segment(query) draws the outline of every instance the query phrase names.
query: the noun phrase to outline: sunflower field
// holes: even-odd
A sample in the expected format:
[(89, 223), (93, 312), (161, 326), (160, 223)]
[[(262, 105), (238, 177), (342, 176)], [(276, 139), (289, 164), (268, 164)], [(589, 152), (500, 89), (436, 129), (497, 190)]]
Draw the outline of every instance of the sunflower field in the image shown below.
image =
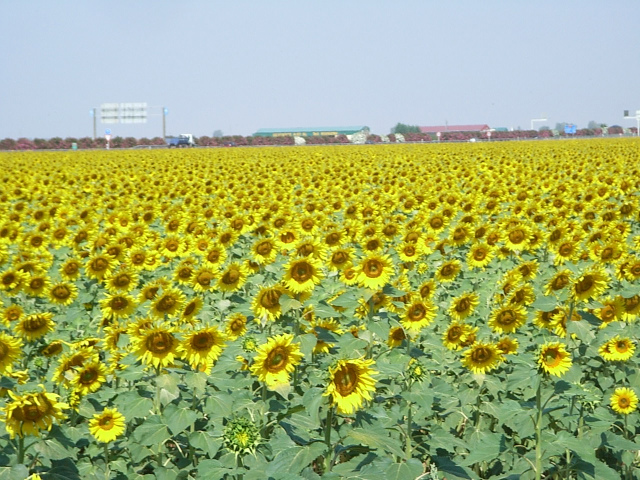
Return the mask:
[(340, 479), (640, 479), (640, 374), (637, 349), (640, 326), (640, 140), (623, 138), (534, 142), (281, 147), (147, 151), (16, 152), (0, 154), (0, 479)]

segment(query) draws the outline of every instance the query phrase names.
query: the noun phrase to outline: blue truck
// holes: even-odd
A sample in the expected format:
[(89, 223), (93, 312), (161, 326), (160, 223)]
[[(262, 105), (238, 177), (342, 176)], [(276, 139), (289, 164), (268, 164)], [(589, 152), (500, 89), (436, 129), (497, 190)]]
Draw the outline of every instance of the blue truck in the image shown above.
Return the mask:
[(165, 141), (166, 141), (168, 148), (175, 147), (195, 147), (196, 145), (195, 141), (192, 134), (181, 134), (176, 137), (166, 137)]

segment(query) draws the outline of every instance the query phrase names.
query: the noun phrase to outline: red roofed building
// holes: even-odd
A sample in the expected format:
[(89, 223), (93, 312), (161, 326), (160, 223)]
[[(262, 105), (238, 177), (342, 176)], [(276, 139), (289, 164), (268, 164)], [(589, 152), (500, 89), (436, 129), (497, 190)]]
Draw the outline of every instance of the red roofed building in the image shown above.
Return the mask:
[(444, 133), (449, 132), (482, 132), (489, 131), (490, 127), (485, 124), (479, 124), (477, 125), (455, 125), (433, 126), (420, 126), (419, 128), (421, 133), (425, 133), (434, 134), (438, 132)]

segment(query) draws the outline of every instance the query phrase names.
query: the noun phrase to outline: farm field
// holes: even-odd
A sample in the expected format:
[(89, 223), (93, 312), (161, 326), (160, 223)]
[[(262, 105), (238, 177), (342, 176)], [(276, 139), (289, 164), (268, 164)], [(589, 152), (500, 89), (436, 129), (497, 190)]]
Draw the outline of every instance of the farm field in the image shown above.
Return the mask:
[(0, 478), (139, 479), (209, 478), (294, 480), (323, 478), (392, 479), (633, 479), (640, 470), (640, 376), (637, 347), (640, 328), (640, 140), (627, 138), (531, 142), (281, 147), (144, 151), (17, 152), (0, 154), (0, 465)]

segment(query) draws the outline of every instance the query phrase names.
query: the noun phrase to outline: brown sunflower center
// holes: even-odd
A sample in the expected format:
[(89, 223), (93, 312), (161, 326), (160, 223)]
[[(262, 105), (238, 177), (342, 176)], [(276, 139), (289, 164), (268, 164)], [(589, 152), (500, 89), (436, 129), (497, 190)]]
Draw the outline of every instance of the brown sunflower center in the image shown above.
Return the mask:
[(382, 262), (376, 259), (367, 259), (363, 266), (363, 271), (365, 275), (369, 278), (378, 278), (383, 272), (384, 266)]
[(404, 247), (403, 252), (407, 257), (411, 257), (415, 256), (416, 252), (416, 248), (412, 245), (408, 245)]
[(24, 320), (23, 325), (23, 329), (28, 332), (33, 332), (37, 331), (46, 326), (47, 322), (45, 318), (39, 315), (35, 315), (29, 317)]
[(280, 291), (272, 289), (265, 291), (261, 298), (260, 302), (263, 307), (268, 309), (277, 307), (279, 304), (279, 299), (281, 295)]
[(288, 354), (287, 349), (281, 346), (277, 346), (272, 350), (268, 353), (267, 358), (265, 362), (265, 368), (271, 373), (276, 373), (280, 371), (286, 367), (288, 359)]
[(297, 250), (298, 255), (303, 256), (308, 256), (315, 252), (313, 251), (315, 250), (314, 245), (310, 243), (306, 243), (306, 244), (301, 245)]
[(174, 308), (176, 304), (176, 300), (173, 296), (169, 295), (164, 295), (158, 302), (156, 306), (156, 309), (161, 312), (167, 312)]
[(152, 332), (146, 339), (145, 345), (147, 350), (154, 354), (163, 354), (169, 352), (173, 346), (174, 340), (173, 335), (167, 332)]
[(79, 270), (79, 264), (75, 262), (70, 262), (66, 264), (65, 263), (64, 270), (65, 274), (71, 276), (76, 274)]
[(58, 285), (53, 288), (51, 292), (52, 296), (60, 300), (65, 300), (71, 296), (71, 291), (69, 287), (65, 285)]
[(554, 278), (551, 284), (551, 288), (554, 290), (558, 290), (562, 289), (567, 286), (568, 282), (569, 284), (569, 279), (567, 275), (563, 274), (561, 274)]
[(80, 383), (85, 384), (90, 384), (97, 380), (99, 376), (99, 372), (95, 369), (86, 369), (80, 374), (79, 379)]
[(457, 341), (462, 337), (464, 333), (464, 329), (460, 326), (455, 325), (449, 328), (446, 335), (448, 341), (453, 343)]
[(616, 313), (615, 308), (611, 305), (607, 305), (600, 309), (600, 315), (601, 319), (605, 322), (609, 322), (612, 321), (615, 317)]
[(452, 264), (446, 264), (442, 266), (441, 271), (441, 275), (445, 277), (448, 277), (454, 274), (456, 269), (454, 265)]
[(198, 274), (196, 280), (198, 284), (204, 287), (206, 287), (210, 285), (214, 277), (212, 273), (207, 271), (205, 271)]
[(269, 254), (271, 251), (273, 247), (272, 242), (268, 240), (264, 240), (257, 245), (256, 250), (257, 253), (264, 256)]
[(518, 244), (522, 243), (525, 239), (525, 234), (521, 229), (517, 229), (512, 231), (507, 235), (512, 244)]
[(576, 284), (575, 289), (578, 294), (589, 292), (590, 290), (594, 285), (594, 278), (590, 275), (586, 275)]
[(472, 362), (479, 364), (484, 364), (492, 359), (493, 354), (492, 350), (488, 348), (483, 346), (478, 347), (473, 349), (470, 356)]
[(359, 373), (356, 365), (348, 364), (341, 367), (334, 373), (334, 383), (338, 392), (342, 396), (347, 396), (355, 390), (359, 382)]
[(237, 269), (233, 268), (225, 272), (223, 276), (221, 278), (222, 283), (226, 284), (227, 285), (233, 285), (238, 282), (241, 276), (240, 271)]
[(488, 253), (486, 249), (482, 248), (476, 248), (473, 252), (473, 257), (475, 261), (482, 261), (486, 258), (487, 254)]
[(563, 243), (559, 248), (559, 254), (562, 256), (566, 257), (571, 255), (573, 251), (573, 245), (569, 243)]
[(94, 271), (99, 272), (103, 271), (107, 269), (109, 265), (108, 261), (102, 258), (95, 258), (91, 263), (91, 267)]
[(425, 317), (427, 312), (425, 306), (422, 304), (416, 304), (412, 305), (407, 314), (408, 319), (411, 321), (416, 322), (421, 320)]
[(457, 302), (455, 306), (455, 310), (459, 313), (461, 313), (465, 312), (469, 310), (471, 306), (471, 299), (470, 299), (466, 297), (461, 299)]
[(291, 276), (295, 281), (299, 283), (303, 283), (307, 281), (312, 277), (313, 271), (313, 266), (306, 262), (299, 262), (295, 264), (291, 270)]
[(439, 217), (433, 217), (429, 222), (430, 226), (435, 229), (438, 229), (442, 227), (444, 222), (443, 223), (443, 219)]
[(183, 314), (183, 316), (188, 316), (192, 314), (196, 309), (197, 305), (196, 301), (191, 301), (185, 308)]
[(544, 356), (544, 362), (547, 366), (551, 368), (556, 367), (561, 363), (562, 357), (558, 349), (556, 348), (547, 348), (544, 353), (543, 358)]
[(622, 409), (628, 408), (630, 405), (630, 400), (626, 396), (622, 396), (618, 398), (618, 406)]
[(36, 277), (31, 280), (30, 284), (29, 284), (32, 289), (37, 290), (43, 287), (44, 285), (44, 281), (42, 278)]
[(111, 415), (104, 415), (98, 422), (102, 430), (108, 430), (112, 429), (114, 425), (113, 418)]
[(496, 318), (496, 322), (500, 325), (505, 326), (509, 326), (513, 324), (517, 321), (517, 316), (514, 311), (509, 309), (510, 310), (505, 310), (499, 313)]
[(125, 297), (117, 296), (111, 300), (110, 305), (111, 309), (116, 310), (116, 311), (126, 309), (129, 304), (128, 300)]
[(165, 244), (165, 248), (171, 252), (174, 252), (178, 250), (179, 248), (179, 242), (173, 239), (169, 239)]
[(341, 265), (347, 262), (349, 258), (348, 254), (342, 251), (338, 251), (333, 253), (332, 258), (332, 263), (336, 264), (337, 265)]
[(215, 344), (215, 338), (211, 333), (207, 332), (201, 332), (194, 335), (191, 340), (191, 347), (195, 350), (203, 351), (211, 349)]

